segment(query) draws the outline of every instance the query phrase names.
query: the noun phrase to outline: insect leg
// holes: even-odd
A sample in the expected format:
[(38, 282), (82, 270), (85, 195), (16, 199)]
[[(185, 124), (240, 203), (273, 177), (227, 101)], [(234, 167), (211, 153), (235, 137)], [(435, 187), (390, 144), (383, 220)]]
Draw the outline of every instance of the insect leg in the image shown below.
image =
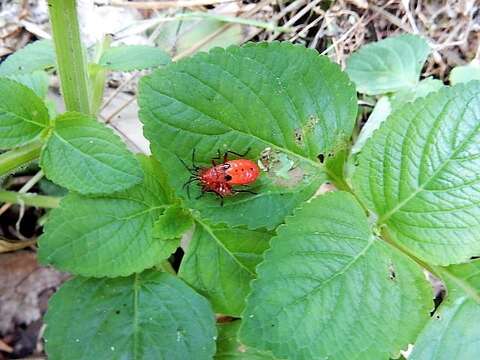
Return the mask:
[(233, 190), (235, 194), (236, 193), (249, 193), (255, 195), (259, 194), (250, 190), (242, 189), (244, 190)]
[(195, 155), (196, 151), (195, 147), (192, 152), (192, 167), (196, 170), (200, 169), (199, 168), (196, 164)]
[(224, 155), (224, 159), (226, 159), (228, 155), (228, 154), (232, 154), (237, 156), (239, 157), (243, 157), (245, 156), (250, 152), (251, 148), (250, 146), (246, 151), (242, 154), (232, 151), (226, 151)]

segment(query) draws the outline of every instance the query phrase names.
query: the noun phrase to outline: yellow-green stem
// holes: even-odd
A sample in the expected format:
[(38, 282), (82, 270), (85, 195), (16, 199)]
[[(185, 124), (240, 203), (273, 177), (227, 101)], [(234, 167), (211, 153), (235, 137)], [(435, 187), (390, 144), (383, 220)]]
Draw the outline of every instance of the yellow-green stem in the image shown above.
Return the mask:
[(53, 208), (58, 207), (61, 199), (60, 197), (56, 197), (40, 195), (29, 193), (20, 193), (12, 191), (0, 191), (0, 202), (20, 204), (37, 207), (49, 208)]
[(67, 110), (81, 112), (86, 114), (90, 114), (89, 97), (89, 90), (86, 56), (81, 40), (76, 5), (76, 0), (49, 0), (48, 5), (55, 47), (57, 63), (57, 68), (60, 79), (62, 93)]
[(1, 154), (0, 155), (0, 176), (2, 176), (10, 173), (16, 169), (38, 158), (41, 152), (42, 142), (38, 140), (17, 148), (15, 148)]

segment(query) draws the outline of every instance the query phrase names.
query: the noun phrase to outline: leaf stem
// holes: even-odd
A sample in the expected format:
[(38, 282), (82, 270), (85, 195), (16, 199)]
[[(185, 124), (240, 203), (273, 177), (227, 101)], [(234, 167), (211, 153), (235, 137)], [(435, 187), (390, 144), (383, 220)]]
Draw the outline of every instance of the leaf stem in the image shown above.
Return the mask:
[(443, 278), (439, 274), (438, 268), (427, 263), (417, 257), (408, 249), (402, 245), (394, 241), (391, 237), (386, 226), (381, 226), (381, 238), (387, 243), (398, 250), (405, 254), (423, 268), (430, 272), (436, 277), (440, 279)]
[(0, 191), (0, 202), (13, 203), (20, 204), (37, 207), (50, 208), (54, 208), (58, 207), (61, 199), (60, 197), (56, 197), (40, 195), (35, 194), (31, 193), (20, 193), (12, 191)]
[(90, 114), (89, 97), (89, 83), (85, 52), (81, 42), (76, 5), (76, 0), (48, 0), (48, 4), (56, 54), (58, 74), (59, 74), (62, 92), (65, 104), (68, 111), (75, 111), (87, 114)]
[(39, 140), (37, 140), (20, 147), (12, 149), (4, 153), (0, 154), (0, 177), (38, 158), (41, 152), (42, 142)]
[(168, 259), (163, 261), (158, 265), (158, 267), (159, 269), (165, 272), (167, 272), (171, 274), (176, 276), (177, 274), (170, 262), (169, 263)]

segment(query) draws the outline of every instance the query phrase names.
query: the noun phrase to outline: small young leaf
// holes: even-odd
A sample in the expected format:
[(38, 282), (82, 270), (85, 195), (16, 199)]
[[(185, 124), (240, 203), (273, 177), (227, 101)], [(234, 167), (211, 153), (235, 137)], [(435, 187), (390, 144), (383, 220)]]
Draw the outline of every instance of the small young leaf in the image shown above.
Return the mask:
[(82, 194), (98, 194), (111, 193), (129, 188), (138, 183), (142, 180), (142, 172), (139, 163), (118, 136), (114, 134), (112, 130), (101, 124), (89, 116), (78, 113), (65, 113), (57, 118), (54, 130), (50, 136), (42, 152), (40, 163), (46, 177), (58, 184)]
[(476, 59), (470, 63), (466, 65), (460, 66), (453, 68), (449, 76), (450, 84), (455, 85), (461, 83), (468, 82), (474, 80), (480, 80), (480, 60)]
[(356, 141), (351, 150), (351, 154), (355, 154), (361, 151), (366, 142), (387, 118), (391, 112), (391, 101), (387, 96), (383, 96), (378, 100), (369, 116), (367, 121), (362, 128), (358, 137)]
[(178, 238), (182, 236), (185, 232), (193, 226), (193, 220), (190, 214), (184, 209), (177, 205), (172, 205), (166, 209), (164, 213), (158, 218), (154, 225), (153, 232), (153, 237), (164, 240)]
[(475, 359), (479, 356), (480, 333), (480, 261), (476, 260), (469, 263), (460, 265), (454, 265), (441, 270), (441, 274), (446, 283), (448, 292), (447, 297), (436, 312), (415, 343), (414, 349), (408, 360), (428, 360)]
[(158, 67), (170, 63), (171, 60), (168, 54), (159, 48), (141, 45), (132, 45), (128, 46), (123, 46), (113, 47), (106, 50), (99, 61), (99, 65), (111, 70), (122, 71), (130, 71), (139, 70)]
[(440, 90), (444, 85), (442, 81), (429, 77), (421, 81), (414, 87), (407, 89), (401, 90), (394, 94), (391, 98), (392, 107), (392, 111), (399, 109), (405, 104), (413, 101), (419, 98), (424, 97), (433, 92)]
[(15, 81), (5, 78), (0, 78), (0, 149), (6, 149), (24, 144), (36, 138), (48, 126), (49, 120), (48, 112), (42, 100), (29, 88)]
[(48, 40), (41, 40), (32, 43), (17, 51), (0, 64), (0, 76), (6, 76), (28, 74), (38, 70), (46, 70), (54, 67), (56, 62), (54, 49), (52, 41)]
[(153, 224), (173, 200), (169, 189), (165, 188), (165, 177), (158, 163), (152, 159), (140, 157), (144, 172), (144, 182), (126, 191), (100, 197), (85, 197), (75, 194), (69, 194), (62, 201), (60, 207), (52, 211), (44, 233), (40, 239), (39, 256), (42, 262), (51, 264), (60, 269), (84, 276), (126, 276), (153, 266), (169, 256), (179, 245), (179, 239), (163, 241), (153, 237)]
[(347, 60), (347, 64), (346, 71), (352, 80), (356, 84), (358, 92), (372, 95), (383, 94), (398, 91), (407, 88), (413, 87), (418, 83), (421, 70), (430, 52), (429, 46), (424, 39), (415, 35), (406, 34), (389, 38), (363, 46), (356, 52), (351, 55)]
[(35, 92), (37, 96), (43, 99), (46, 97), (48, 90), (49, 83), (49, 79), (48, 74), (44, 71), (35, 71), (28, 74), (22, 74), (7, 76), (9, 78), (26, 86), (31, 89)]
[(243, 343), (259, 349), (272, 351), (275, 356), (291, 360), (300, 359), (351, 359), (355, 358), (384, 359), (396, 354), (409, 343), (413, 341), (428, 319), (428, 313), (432, 306), (430, 285), (425, 281), (421, 268), (406, 256), (373, 235), (364, 212), (353, 196), (345, 192), (332, 192), (314, 199), (305, 205), (277, 229), (278, 235), (272, 239), (270, 249), (264, 254), (264, 260), (257, 268), (258, 278), (252, 282), (252, 287), (243, 316), (240, 339)]
[(421, 81), (414, 87), (398, 91), (397, 93), (390, 97), (386, 96), (381, 97), (376, 104), (366, 123), (362, 128), (360, 134), (351, 151), (354, 154), (360, 152), (366, 142), (387, 118), (390, 114), (403, 106), (407, 103), (426, 96), (431, 93), (439, 90), (444, 86), (443, 82), (439, 80), (431, 78), (428, 78)]
[(257, 231), (219, 227), (211, 227), (206, 224), (197, 223), (194, 234), (185, 257), (182, 261), (178, 276), (182, 278), (199, 292), (210, 300), (216, 312), (239, 317), (245, 305), (245, 299), (250, 290), (249, 283), (255, 276), (255, 267), (261, 260), (262, 253), (268, 248), (268, 242), (272, 234), (264, 231)]
[(217, 351), (214, 358), (216, 360), (230, 360), (234, 359), (243, 360), (275, 360), (276, 358), (269, 353), (260, 351), (250, 347), (248, 347), (238, 341), (237, 335), (241, 324), (241, 320), (237, 320), (227, 323), (222, 323), (217, 325), (218, 332), (217, 347)]
[(216, 336), (215, 317), (208, 302), (180, 280), (166, 273), (147, 271), (126, 278), (104, 279), (77, 278), (66, 283), (60, 289), (51, 299), (45, 320), (47, 327), (45, 334), (46, 351), (50, 359), (88, 360), (97, 359), (126, 359), (149, 360), (165, 359), (174, 360), (194, 359), (203, 360), (211, 359), (215, 352), (215, 340)]
[[(319, 155), (333, 152), (351, 136), (357, 109), (354, 87), (336, 65), (312, 50), (286, 43), (255, 43), (226, 49), (215, 49), (169, 65), (142, 79), (139, 98), (140, 117), (145, 126), (145, 135), (150, 141), (153, 153), (170, 171), (169, 179), (179, 195), (185, 198), (187, 206), (199, 210), (204, 218), (212, 222), (246, 226), (253, 229), (262, 227), (273, 229), (298, 205), (312, 196), (322, 182), (327, 179), (324, 167), (317, 159)], [(245, 157), (256, 161), (261, 157), (265, 171), (250, 189), (257, 194), (244, 193), (225, 199), (223, 208), (213, 194), (207, 194), (200, 199), (194, 199), (201, 194), (199, 190), (193, 192), (191, 201), (182, 186), (191, 176), (176, 156), (189, 163), (195, 148), (198, 162), (203, 166), (211, 166), (211, 161), (218, 151), (232, 150), (238, 153), (248, 152)], [(282, 158), (288, 158), (282, 164), (291, 164), (289, 171), (283, 169), (280, 177), (277, 172)]]
[(480, 162), (480, 82), (470, 82), (452, 87), (446, 87), (426, 97), (407, 104), (393, 114), (373, 136), (363, 149), (359, 157), (359, 166), (353, 178), (354, 187), (368, 207), (379, 216), (378, 224), (385, 224), (387, 232), (397, 241), (407, 247), (423, 260), (436, 264), (464, 263), (472, 256), (480, 254), (480, 176), (478, 171)]

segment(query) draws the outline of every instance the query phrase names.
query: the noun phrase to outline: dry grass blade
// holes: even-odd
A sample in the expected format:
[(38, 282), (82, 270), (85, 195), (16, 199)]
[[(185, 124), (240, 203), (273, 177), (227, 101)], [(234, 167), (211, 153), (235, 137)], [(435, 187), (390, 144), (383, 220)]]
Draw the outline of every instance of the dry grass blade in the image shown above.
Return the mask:
[(145, 10), (159, 10), (173, 8), (188, 8), (202, 6), (222, 4), (234, 2), (234, 0), (195, 0), (161, 1), (142, 1), (132, 2), (117, 0), (113, 0), (108, 3), (112, 6), (126, 7)]
[(9, 241), (0, 239), (0, 253), (4, 253), (26, 248), (31, 246), (35, 244), (36, 243), (36, 239), (24, 241)]

